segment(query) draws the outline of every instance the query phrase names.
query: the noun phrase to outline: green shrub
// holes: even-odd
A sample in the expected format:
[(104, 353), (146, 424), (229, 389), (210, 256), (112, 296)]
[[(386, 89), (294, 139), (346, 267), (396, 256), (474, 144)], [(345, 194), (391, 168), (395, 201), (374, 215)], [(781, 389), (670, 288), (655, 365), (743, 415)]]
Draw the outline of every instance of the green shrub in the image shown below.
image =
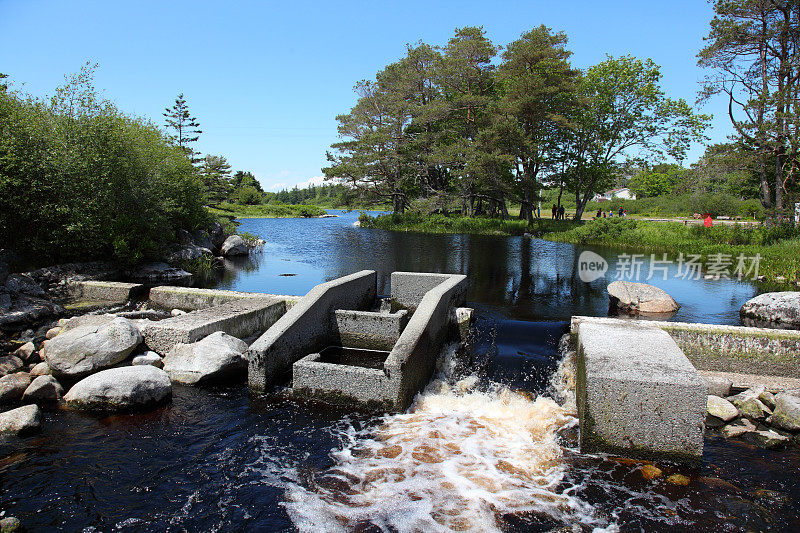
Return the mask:
[(124, 114), (111, 103), (98, 100), (91, 85), (91, 71), (84, 70), (50, 100), (40, 100), (0, 89), (0, 247), (10, 247), (35, 263), (115, 257), (126, 262), (136, 262), (159, 256), (161, 246), (180, 228), (195, 229), (209, 223), (209, 217), (200, 200), (201, 194), (195, 171), (184, 152), (170, 144), (157, 127), (142, 119)]

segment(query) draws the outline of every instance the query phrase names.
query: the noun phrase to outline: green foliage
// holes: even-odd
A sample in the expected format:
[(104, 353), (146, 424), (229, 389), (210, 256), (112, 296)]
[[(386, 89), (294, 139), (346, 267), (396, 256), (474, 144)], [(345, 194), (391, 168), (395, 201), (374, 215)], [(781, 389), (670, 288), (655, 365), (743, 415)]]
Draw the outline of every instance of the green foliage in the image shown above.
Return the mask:
[(616, 198), (608, 201), (598, 202), (588, 202), (587, 207), (587, 213), (592, 214), (601, 209), (606, 212), (610, 211), (617, 212), (621, 206), (630, 215), (638, 215), (652, 217), (690, 217), (695, 214), (711, 213), (713, 217), (725, 216), (733, 218), (737, 217), (748, 218), (763, 218), (764, 210), (757, 199), (744, 200), (728, 194), (695, 193), (693, 194), (674, 194), (634, 200)]
[(742, 254), (749, 257), (761, 255), (759, 271), (768, 278), (783, 276), (789, 281), (797, 281), (800, 277), (800, 231), (789, 225), (770, 227), (738, 224), (732, 225), (717, 224), (709, 229), (700, 224), (687, 225), (671, 222), (653, 222), (614, 218), (586, 222), (569, 230), (546, 234), (545, 239), (581, 244), (602, 245), (639, 251), (696, 254), (706, 258), (712, 254), (727, 254), (734, 258)]
[(38, 263), (82, 259), (117, 258), (131, 263), (159, 256), (161, 244), (171, 239), (178, 228), (193, 229), (208, 223), (208, 215), (199, 200), (200, 190), (193, 167), (183, 150), (171, 144), (153, 124), (139, 118), (126, 115), (109, 102), (99, 100), (92, 84), (93, 69), (87, 65), (49, 100), (26, 97), (13, 91), (0, 91), (0, 246), (9, 247)]
[(163, 115), (165, 118), (165, 125), (168, 132), (169, 140), (180, 148), (187, 156), (194, 165), (202, 161), (192, 146), (198, 140), (201, 133), (197, 119), (190, 114), (184, 95), (182, 93), (177, 96), (174, 105), (170, 108), (165, 108)]
[(327, 212), (321, 207), (310, 205), (292, 205), (272, 204), (250, 205), (234, 204), (227, 202), (223, 202), (213, 208), (208, 208), (212, 214), (225, 217), (248, 218), (306, 218), (322, 216)]
[(528, 229), (527, 220), (505, 220), (497, 218), (455, 216), (451, 217), (439, 214), (427, 215), (411, 212), (401, 214), (397, 213), (373, 217), (364, 213), (358, 218), (362, 227), (426, 233), (459, 233), (509, 235), (521, 235)]

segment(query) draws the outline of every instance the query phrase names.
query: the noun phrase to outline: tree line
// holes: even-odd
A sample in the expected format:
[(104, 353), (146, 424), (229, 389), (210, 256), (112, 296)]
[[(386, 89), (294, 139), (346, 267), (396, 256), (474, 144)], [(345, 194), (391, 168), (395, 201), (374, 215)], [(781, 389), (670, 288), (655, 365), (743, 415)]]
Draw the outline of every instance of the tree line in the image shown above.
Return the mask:
[(323, 169), (325, 176), (390, 201), (396, 213), (410, 207), (428, 212), (456, 210), (469, 217), (480, 213), (508, 217), (507, 202), (520, 203), (520, 217), (532, 220), (544, 186), (557, 187), (560, 192), (573, 195), (578, 219), (595, 193), (613, 184), (625, 164), (674, 158), (681, 161), (692, 142), (702, 141), (709, 117), (695, 112), (684, 100), (667, 98), (660, 86), (660, 69), (653, 61), (629, 56), (611, 57), (583, 71), (571, 66), (566, 34), (539, 25), (502, 49), (491, 42), (481, 27), (459, 28), (445, 46), (433, 46), (422, 42), (407, 46), (405, 57), (379, 71), (374, 80), (362, 80), (354, 86), (359, 99), (349, 113), (337, 116), (340, 140), (326, 153), (330, 165)]

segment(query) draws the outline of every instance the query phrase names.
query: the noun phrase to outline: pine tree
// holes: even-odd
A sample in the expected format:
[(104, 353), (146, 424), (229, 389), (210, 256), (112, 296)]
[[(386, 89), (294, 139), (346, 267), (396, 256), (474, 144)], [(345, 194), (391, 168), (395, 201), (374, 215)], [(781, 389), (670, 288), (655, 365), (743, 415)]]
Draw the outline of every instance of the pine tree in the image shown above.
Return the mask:
[(176, 144), (184, 151), (191, 161), (194, 166), (203, 161), (199, 154), (190, 145), (197, 141), (202, 131), (199, 127), (196, 117), (191, 116), (185, 99), (182, 92), (177, 97), (174, 104), (171, 108), (165, 108), (163, 115), (166, 119), (165, 124), (168, 130), (172, 132), (170, 135), (172, 142)]

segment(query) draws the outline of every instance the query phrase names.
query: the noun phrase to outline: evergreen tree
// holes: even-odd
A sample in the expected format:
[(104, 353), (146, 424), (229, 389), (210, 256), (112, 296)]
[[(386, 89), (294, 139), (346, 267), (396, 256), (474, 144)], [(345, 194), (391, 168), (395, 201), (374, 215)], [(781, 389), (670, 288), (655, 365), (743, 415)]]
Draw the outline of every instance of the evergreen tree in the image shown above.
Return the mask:
[(191, 116), (185, 99), (183, 93), (180, 93), (171, 108), (166, 108), (163, 114), (168, 134), (173, 143), (180, 147), (189, 158), (194, 166), (203, 161), (191, 145), (196, 142), (202, 132), (199, 127), (196, 117)]
[(202, 160), (202, 164), (200, 168), (200, 174), (205, 194), (206, 201), (210, 204), (217, 204), (228, 199), (233, 191), (231, 180), (231, 167), (224, 156), (207, 155)]

